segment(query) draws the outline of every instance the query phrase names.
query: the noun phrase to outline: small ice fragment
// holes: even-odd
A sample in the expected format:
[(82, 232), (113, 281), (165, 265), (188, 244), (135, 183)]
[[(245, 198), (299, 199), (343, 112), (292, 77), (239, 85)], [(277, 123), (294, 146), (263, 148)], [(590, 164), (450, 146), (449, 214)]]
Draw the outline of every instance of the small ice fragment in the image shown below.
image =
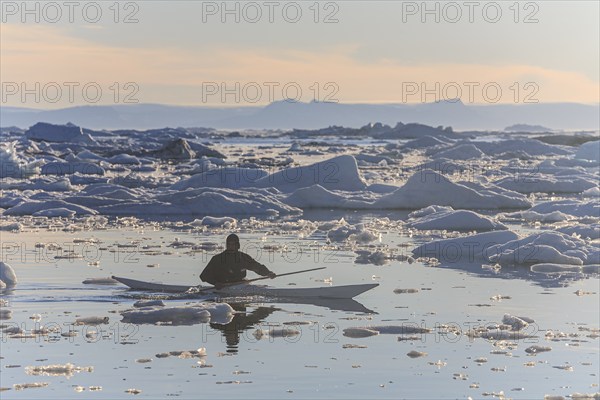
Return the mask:
[(345, 344), (341, 346), (343, 347), (341, 348), (346, 349), (361, 348), (367, 348), (367, 346), (365, 345), (349, 344)]
[(399, 341), (413, 341), (420, 340), (423, 338), (420, 336), (400, 336), (396, 339)]
[(516, 331), (522, 330), (524, 328), (528, 326), (528, 322), (523, 319), (519, 317), (513, 316), (509, 314), (505, 314), (503, 317), (502, 322), (505, 324), (512, 326), (512, 329)]
[(136, 395), (141, 393), (142, 391), (140, 389), (130, 388), (125, 391), (125, 393)]
[(82, 386), (75, 386), (74, 389), (74, 391), (78, 392), (82, 392), (86, 390), (86, 388)]
[(429, 354), (425, 352), (415, 351), (417, 350), (413, 350), (409, 352), (406, 355), (411, 358), (416, 358), (423, 357), (428, 355)]
[(566, 364), (568, 365), (565, 365), (553, 366), (553, 368), (559, 369), (567, 371), (571, 371), (570, 372), (574, 370), (573, 367), (573, 366)]
[(165, 303), (161, 300), (139, 300), (133, 304), (134, 307), (139, 308), (144, 307), (161, 306), (165, 306)]
[(448, 364), (445, 362), (441, 362), (443, 361), (439, 360), (436, 362), (428, 362), (428, 364), (433, 366), (437, 366), (439, 368), (444, 367)]
[(147, 267), (150, 268), (159, 268), (160, 264), (156, 263), (152, 264), (148, 264)]
[(535, 345), (533, 345), (524, 350), (527, 353), (532, 354), (536, 354), (542, 352), (547, 352), (552, 350), (551, 347)]
[(600, 399), (600, 392), (592, 393), (588, 394), (575, 392), (570, 396), (572, 400), (596, 400)]
[(88, 317), (80, 318), (76, 319), (75, 324), (76, 325), (93, 325), (108, 324), (109, 320), (109, 317), (104, 317), (94, 316), (92, 317)]
[(488, 361), (487, 358), (484, 357), (480, 357), (473, 360), (477, 363), (486, 363)]
[(36, 382), (34, 383), (14, 384), (13, 387), (17, 391), (30, 388), (40, 388), (48, 386), (50, 384), (47, 382)]
[(468, 376), (467, 374), (459, 373), (454, 373), (453, 375), (453, 379), (456, 380), (468, 380)]
[(140, 359), (136, 359), (135, 362), (138, 363), (148, 363), (152, 362), (152, 359), (150, 358), (144, 358)]
[(407, 288), (409, 289), (394, 289), (394, 293), (397, 294), (409, 294), (418, 293), (419, 291), (419, 289), (411, 288)]

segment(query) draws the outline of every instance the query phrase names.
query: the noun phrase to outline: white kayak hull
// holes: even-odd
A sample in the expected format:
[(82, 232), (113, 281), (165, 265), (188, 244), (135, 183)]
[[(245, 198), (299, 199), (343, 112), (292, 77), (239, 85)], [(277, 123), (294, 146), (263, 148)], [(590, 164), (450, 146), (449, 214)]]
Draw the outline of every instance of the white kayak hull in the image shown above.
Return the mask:
[[(264, 286), (247, 284), (228, 287), (218, 290), (213, 290), (202, 292), (209, 294), (216, 294), (222, 296), (258, 296), (288, 298), (313, 298), (336, 299), (350, 299), (378, 286), (377, 282), (372, 284), (366, 284), (335, 286), (312, 288), (275, 288)], [(175, 285), (149, 282), (114, 276), (112, 278), (127, 286), (132, 290), (175, 293), (184, 293), (194, 286), (182, 285)]]

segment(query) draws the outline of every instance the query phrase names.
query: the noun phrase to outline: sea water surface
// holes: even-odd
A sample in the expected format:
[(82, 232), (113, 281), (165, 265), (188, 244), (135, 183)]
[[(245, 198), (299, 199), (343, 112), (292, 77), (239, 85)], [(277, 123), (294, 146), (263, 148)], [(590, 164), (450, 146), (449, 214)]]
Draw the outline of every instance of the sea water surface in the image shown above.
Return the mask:
[[(56, 328), (54, 334), (18, 339), (2, 334), (0, 367), (1, 377), (2, 399), (126, 398), (275, 398), (279, 399), (378, 398), (483, 398), (493, 396), (520, 399), (598, 392), (599, 356), (599, 279), (582, 275), (548, 276), (521, 269), (490, 271), (479, 266), (459, 268), (393, 261), (383, 266), (355, 264), (355, 252), (326, 247), (322, 237), (306, 237), (288, 232), (279, 234), (258, 228), (239, 232), (244, 250), (278, 273), (325, 266), (325, 270), (278, 278), (267, 283), (276, 287), (312, 287), (377, 282), (380, 286), (355, 298), (367, 309), (353, 313), (310, 304), (292, 304), (264, 298), (234, 299), (228, 301), (239, 311), (245, 310), (239, 332), (207, 323), (191, 325), (138, 325), (122, 323), (120, 313), (142, 297), (162, 298), (170, 306), (202, 301), (195, 298), (134, 293), (119, 285), (83, 285), (82, 280), (114, 275), (178, 284), (199, 284), (199, 274), (213, 252), (195, 252), (172, 243), (223, 243), (227, 231), (198, 232), (139, 221), (134, 224), (115, 223), (111, 228), (71, 232), (47, 227), (18, 233), (2, 232), (4, 260), (18, 267), (19, 284), (14, 290), (1, 294), (13, 318), (2, 321), (4, 328), (18, 326), (27, 331), (42, 325)], [(535, 319), (525, 330), (532, 338), (501, 341), (468, 337), (467, 332), (476, 326), (500, 324), (505, 313)], [(381, 334), (364, 338), (344, 337), (344, 329), (368, 326), (415, 326), (432, 329), (432, 333), (413, 335)], [(55, 376), (28, 374), (26, 367), (69, 363), (94, 370)], [(407, 236), (400, 232), (386, 231), (383, 239), (403, 254), (429, 238)], [(255, 330), (292, 327), (301, 333), (292, 337), (254, 337)], [(205, 358), (155, 357), (161, 353), (206, 348)], [(108, 317), (108, 323), (96, 326), (71, 325), (78, 317)], [(356, 223), (377, 217), (369, 214), (353, 213), (345, 218)], [(48, 382), (46, 387), (15, 390), (13, 384)], [(551, 351), (531, 355), (524, 350), (533, 345), (551, 347)], [(58, 258), (70, 250), (84, 258)], [(419, 289), (414, 293), (394, 293), (394, 289)], [(411, 351), (427, 353), (415, 359), (406, 355)], [(59, 336), (74, 329), (77, 337)], [(46, 243), (46, 248), (36, 248), (36, 243)], [(126, 392), (132, 388), (140, 392), (136, 395)], [(97, 241), (90, 244), (73, 238)], [(510, 227), (521, 234), (524, 228)], [(52, 250), (51, 242), (62, 248)]]

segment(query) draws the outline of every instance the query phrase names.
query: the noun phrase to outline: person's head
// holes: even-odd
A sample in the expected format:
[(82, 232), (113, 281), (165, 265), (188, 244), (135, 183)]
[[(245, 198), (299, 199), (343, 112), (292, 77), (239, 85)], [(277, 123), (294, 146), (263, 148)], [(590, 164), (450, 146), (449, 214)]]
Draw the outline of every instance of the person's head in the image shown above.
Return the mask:
[(226, 239), (226, 250), (235, 251), (239, 250), (240, 248), (240, 242), (239, 237), (235, 234), (230, 234)]

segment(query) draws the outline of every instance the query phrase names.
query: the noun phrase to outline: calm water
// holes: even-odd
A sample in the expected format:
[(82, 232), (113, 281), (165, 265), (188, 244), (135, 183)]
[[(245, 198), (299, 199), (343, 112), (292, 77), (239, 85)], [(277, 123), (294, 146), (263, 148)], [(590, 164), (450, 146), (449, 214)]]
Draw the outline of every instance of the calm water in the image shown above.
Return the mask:
[[(477, 266), (460, 268), (432, 267), (419, 263), (393, 262), (384, 266), (354, 264), (355, 254), (350, 250), (314, 249), (325, 242), (319, 236), (302, 239), (289, 233), (266, 237), (260, 229), (239, 234), (248, 251), (279, 273), (325, 265), (327, 270), (281, 278), (268, 283), (277, 286), (317, 287), (327, 284), (319, 281), (331, 277), (334, 285), (377, 282), (381, 285), (355, 299), (374, 313), (338, 311), (314, 305), (278, 303), (259, 298), (233, 307), (247, 312), (234, 320), (242, 330), (209, 324), (185, 326), (134, 325), (121, 323), (119, 312), (131, 307), (137, 296), (119, 286), (82, 285), (84, 278), (117, 275), (179, 284), (199, 284), (198, 275), (210, 256), (167, 246), (176, 239), (195, 243), (223, 241), (224, 234), (211, 235), (147, 227), (69, 233), (44, 229), (17, 234), (2, 232), (4, 259), (15, 268), (20, 282), (14, 291), (1, 295), (14, 315), (2, 323), (35, 329), (34, 314), (41, 314), (41, 325), (58, 325), (66, 333), (76, 318), (94, 316), (109, 317), (109, 323), (98, 327), (78, 326), (78, 337), (39, 336), (35, 339), (12, 339), (2, 336), (1, 387), (30, 382), (49, 382), (48, 387), (4, 391), (1, 398), (131, 398), (126, 389), (139, 388), (138, 398), (352, 398), (481, 398), (486, 393), (503, 391), (507, 397), (522, 399), (543, 398), (544, 394), (567, 395), (576, 392), (598, 392), (599, 356), (598, 338), (589, 338), (587, 328), (599, 328), (599, 279), (577, 276), (566, 279), (532, 274), (524, 270), (502, 271), (496, 275)], [(505, 313), (533, 318), (535, 322), (526, 330), (537, 337), (518, 341), (507, 348), (486, 339), (470, 339), (463, 334), (472, 326), (500, 323)], [(383, 334), (366, 338), (344, 337), (344, 328), (371, 325), (396, 325), (409, 324), (435, 329), (411, 341), (398, 341), (398, 334)], [(25, 366), (60, 364), (69, 362), (81, 367), (94, 366), (93, 372), (80, 372), (71, 377), (26, 375)], [(299, 337), (256, 339), (252, 334), (257, 328), (282, 327), (291, 322), (301, 322)], [(53, 242), (87, 256), (84, 260), (53, 259), (61, 251), (35, 250), (35, 242)], [(425, 238), (409, 238), (387, 231), (385, 241), (405, 253)], [(205, 346), (208, 356), (201, 358), (156, 358), (155, 353), (197, 349)], [(116, 248), (133, 240), (166, 254), (149, 255), (137, 248)], [(251, 252), (267, 244), (288, 244), (289, 252)], [(524, 350), (533, 344), (552, 347), (552, 351), (530, 356)], [(552, 342), (544, 337), (547, 329), (573, 335)], [(98, 238), (97, 245), (73, 244), (73, 238)], [(394, 294), (395, 288), (420, 289), (416, 294)], [(429, 353), (415, 360), (405, 355), (412, 350)], [(444, 333), (435, 328), (442, 324), (454, 326), (454, 333)], [(199, 301), (194, 299), (166, 300), (169, 305)], [(99, 331), (96, 339), (85, 338), (86, 329)], [(494, 302), (489, 298), (498, 294), (512, 298)], [(573, 293), (579, 289), (593, 294), (578, 296)], [(89, 386), (102, 386), (102, 391), (89, 391)], [(488, 358), (486, 364), (473, 361), (479, 357)], [(136, 359), (152, 358), (148, 363), (136, 363)], [(572, 372), (554, 367), (571, 365)], [(81, 393), (73, 389), (78, 386), (87, 388)], [(510, 354), (491, 354), (502, 349)], [(87, 265), (97, 259), (100, 266)], [(160, 267), (150, 268), (146, 265), (159, 263)], [(523, 364), (534, 361), (534, 367)]]

